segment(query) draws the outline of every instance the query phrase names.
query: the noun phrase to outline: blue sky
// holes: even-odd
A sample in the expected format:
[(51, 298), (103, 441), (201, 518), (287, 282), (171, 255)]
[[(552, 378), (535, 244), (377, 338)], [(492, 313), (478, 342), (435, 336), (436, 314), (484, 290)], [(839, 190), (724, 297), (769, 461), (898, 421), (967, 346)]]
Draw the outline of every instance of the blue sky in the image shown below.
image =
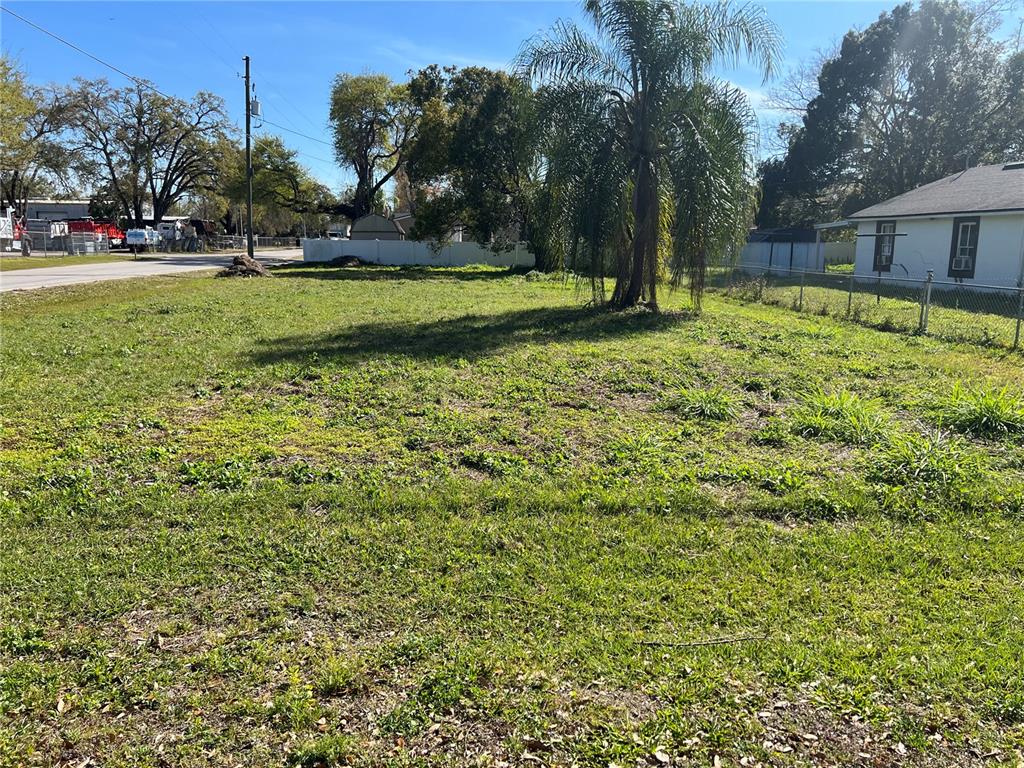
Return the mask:
[[(507, 67), (525, 39), (561, 17), (578, 16), (578, 3), (562, 2), (6, 2), (7, 7), (133, 75), (151, 80), (164, 92), (186, 97), (203, 88), (224, 96), (232, 117), (241, 124), (244, 112), (241, 56), (251, 55), (253, 77), (267, 120), (327, 142), (326, 116), (329, 85), (336, 72), (384, 72), (399, 80), (409, 71), (431, 63)], [(839, 40), (850, 27), (865, 27), (894, 2), (805, 0), (801, 2), (769, 2), (764, 5), (784, 37), (785, 65), (792, 65)], [(117, 85), (126, 79), (6, 14), (0, 14), (0, 37), (4, 51), (17, 57), (33, 82), (67, 82), (76, 77), (107, 77)], [(267, 126), (262, 131), (280, 134), (320, 179), (337, 190), (349, 176), (335, 164), (330, 146)], [(756, 105), (767, 88), (756, 71), (741, 66), (721, 73), (747, 91)]]

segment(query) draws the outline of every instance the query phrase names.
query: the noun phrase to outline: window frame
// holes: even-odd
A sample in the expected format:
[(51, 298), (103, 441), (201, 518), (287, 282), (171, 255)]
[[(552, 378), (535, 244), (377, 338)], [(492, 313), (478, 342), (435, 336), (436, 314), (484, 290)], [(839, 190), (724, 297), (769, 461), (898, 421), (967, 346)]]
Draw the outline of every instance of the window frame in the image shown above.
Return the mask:
[[(880, 220), (876, 222), (873, 264), (873, 271), (878, 272), (890, 272), (894, 261), (895, 251), (896, 234), (897, 220)], [(889, 243), (889, 248), (888, 261), (883, 263), (881, 260), (883, 248), (886, 241)], [(891, 225), (892, 232), (883, 232), (883, 228)]]
[[(980, 216), (975, 216), (954, 217), (952, 230), (948, 274), (949, 278), (968, 279), (974, 279), (978, 257), (978, 248), (980, 232)], [(967, 247), (970, 253), (970, 260), (968, 267), (955, 267), (956, 261), (959, 257), (961, 232), (964, 225), (972, 225), (973, 229), (969, 230)]]

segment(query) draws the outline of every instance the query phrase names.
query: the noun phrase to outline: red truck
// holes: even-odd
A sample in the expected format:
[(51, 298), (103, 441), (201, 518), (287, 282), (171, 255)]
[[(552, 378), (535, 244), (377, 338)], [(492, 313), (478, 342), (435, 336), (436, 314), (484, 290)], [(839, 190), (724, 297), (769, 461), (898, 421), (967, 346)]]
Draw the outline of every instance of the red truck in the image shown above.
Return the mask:
[(71, 220), (68, 221), (68, 230), (73, 233), (80, 232), (99, 234), (106, 235), (111, 247), (120, 246), (124, 244), (125, 238), (125, 233), (117, 227), (115, 223), (107, 221), (97, 221), (88, 217), (87, 219)]

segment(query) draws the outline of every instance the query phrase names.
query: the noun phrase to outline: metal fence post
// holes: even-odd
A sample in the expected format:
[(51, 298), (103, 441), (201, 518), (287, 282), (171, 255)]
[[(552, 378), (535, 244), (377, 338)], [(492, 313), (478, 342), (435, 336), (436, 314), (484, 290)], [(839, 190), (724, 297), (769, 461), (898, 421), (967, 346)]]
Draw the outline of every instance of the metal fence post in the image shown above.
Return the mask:
[(799, 298), (798, 311), (802, 312), (803, 308), (804, 292), (805, 281), (806, 271), (802, 269), (800, 273), (801, 276)]
[(927, 334), (928, 328), (930, 304), (933, 280), (934, 280), (934, 270), (928, 270), (923, 292), (922, 305), (919, 327), (919, 331), (922, 335)]
[(1021, 338), (1022, 324), (1024, 321), (1024, 284), (1018, 290), (1018, 302), (1016, 326), (1013, 347), (1014, 351), (1019, 348)]
[(847, 317), (849, 317), (852, 312), (852, 303), (854, 284), (854, 273), (855, 272), (851, 271), (848, 284), (848, 296)]

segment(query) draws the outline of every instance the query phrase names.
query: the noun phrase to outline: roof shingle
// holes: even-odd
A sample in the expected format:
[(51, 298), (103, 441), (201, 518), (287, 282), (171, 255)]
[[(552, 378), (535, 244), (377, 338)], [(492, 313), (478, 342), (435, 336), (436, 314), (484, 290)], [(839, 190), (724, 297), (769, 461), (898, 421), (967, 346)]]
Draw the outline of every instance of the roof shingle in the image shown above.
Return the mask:
[(973, 167), (920, 187), (850, 215), (849, 219), (870, 219), (928, 215), (944, 215), (1003, 211), (1024, 210), (1024, 162)]

